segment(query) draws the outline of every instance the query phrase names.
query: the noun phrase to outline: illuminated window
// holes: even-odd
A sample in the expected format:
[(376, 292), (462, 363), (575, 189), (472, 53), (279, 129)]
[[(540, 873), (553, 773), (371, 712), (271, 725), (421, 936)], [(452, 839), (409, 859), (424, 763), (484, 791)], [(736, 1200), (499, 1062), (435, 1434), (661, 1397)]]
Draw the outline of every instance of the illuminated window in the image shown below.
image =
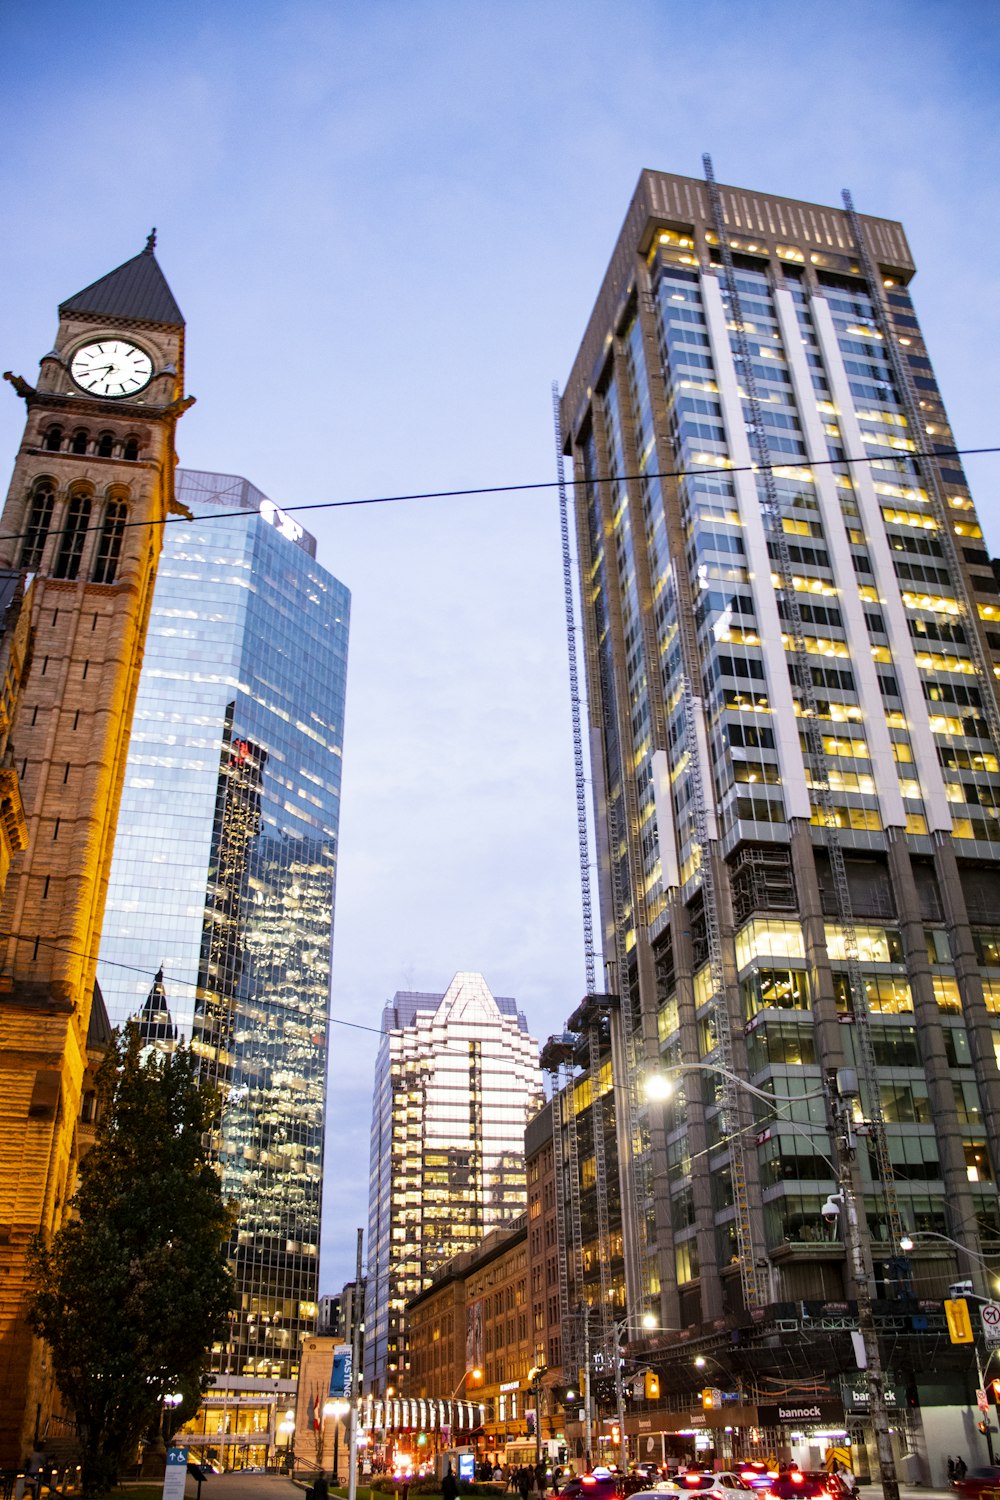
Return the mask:
[[(881, 927), (867, 926), (854, 927), (858, 959), (863, 963), (903, 963), (902, 945), (898, 933)], [(847, 935), (838, 924), (826, 923), (826, 943), (831, 960), (844, 960), (847, 956)]]
[(805, 958), (804, 941), (801, 926), (797, 922), (761, 919), (748, 922), (736, 935), (737, 968), (742, 969), (758, 957)]

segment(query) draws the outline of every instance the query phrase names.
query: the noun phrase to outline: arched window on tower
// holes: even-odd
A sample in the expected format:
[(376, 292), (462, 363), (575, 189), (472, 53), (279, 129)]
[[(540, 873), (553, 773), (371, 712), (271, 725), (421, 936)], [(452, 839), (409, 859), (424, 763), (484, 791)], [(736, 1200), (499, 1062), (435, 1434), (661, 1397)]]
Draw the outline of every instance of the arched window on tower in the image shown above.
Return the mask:
[(113, 434), (109, 432), (102, 432), (98, 438), (96, 451), (98, 456), (107, 457), (113, 456), (113, 445), (114, 443)]
[(70, 451), (75, 454), (86, 454), (88, 443), (88, 433), (83, 429), (78, 429), (73, 435), (70, 446)]
[(65, 523), (61, 535), (52, 577), (59, 579), (75, 580), (78, 574), (80, 562), (86, 540), (92, 505), (90, 493), (78, 490), (71, 494), (67, 506)]
[(59, 451), (61, 447), (63, 438), (63, 430), (61, 426), (57, 425), (53, 425), (47, 429), (44, 435), (43, 442), (43, 448), (47, 451)]
[(139, 457), (139, 440), (135, 437), (130, 437), (125, 440), (123, 448), (123, 459), (130, 461), (136, 461)]
[(110, 498), (106, 505), (92, 581), (101, 584), (112, 584), (115, 580), (122, 546), (127, 515), (127, 506), (124, 500), (119, 498)]
[(56, 487), (51, 479), (44, 477), (37, 480), (33, 488), (27, 514), (27, 520), (20, 562), (20, 567), (29, 571), (35, 571), (40, 565), (53, 514)]

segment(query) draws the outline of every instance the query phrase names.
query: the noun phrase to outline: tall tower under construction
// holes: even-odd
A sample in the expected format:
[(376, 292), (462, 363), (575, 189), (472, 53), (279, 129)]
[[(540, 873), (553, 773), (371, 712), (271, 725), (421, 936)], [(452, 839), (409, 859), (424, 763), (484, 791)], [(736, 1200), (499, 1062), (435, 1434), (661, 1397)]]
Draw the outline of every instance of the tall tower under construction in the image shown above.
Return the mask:
[[(586, 1215), (572, 1270), (590, 1302), (602, 1295), (632, 1318), (649, 1309), (663, 1329), (722, 1329), (731, 1343), (773, 1324), (768, 1308), (851, 1296), (842, 1240), (822, 1211), (834, 1186), (836, 1080), (856, 1077), (857, 1185), (877, 1297), (932, 1296), (1000, 1248), (996, 1179), (1000, 1164), (1000, 604), (991, 563), (909, 291), (916, 269), (900, 223), (827, 207), (715, 184), (709, 163), (703, 180), (643, 171), (559, 406), (563, 452), (571, 458), (598, 852), (600, 933), (608, 979), (572, 1021), (578, 1034), (603, 1026), (611, 1053), (615, 1136), (607, 1167), (621, 1196), (621, 1239), (598, 1211)], [(590, 1091), (563, 1094), (563, 1132), (593, 1106)], [(601, 1164), (572, 1142), (582, 1190), (592, 1189)], [(651, 1102), (647, 1083), (673, 1081), (668, 1102)]]

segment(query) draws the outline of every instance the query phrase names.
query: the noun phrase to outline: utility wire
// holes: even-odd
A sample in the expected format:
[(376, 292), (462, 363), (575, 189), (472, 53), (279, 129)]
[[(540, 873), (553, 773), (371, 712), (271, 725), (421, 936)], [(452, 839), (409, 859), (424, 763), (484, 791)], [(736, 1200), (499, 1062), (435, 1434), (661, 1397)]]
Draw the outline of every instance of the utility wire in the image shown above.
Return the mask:
[[(40, 936), (36, 938), (38, 944), (52, 952), (81, 959), (87, 962), (93, 961), (92, 956)], [(326, 1018), (330, 1024), (361, 1031), (382, 1037), (391, 1034), (383, 1029), (345, 1020), (329, 1014)], [(98, 956), (96, 963), (150, 977), (151, 971), (148, 965), (133, 964)], [(195, 981), (177, 975), (163, 974), (164, 986), (190, 989), (209, 988)], [(464, 1056), (468, 1055), (466, 1046), (456, 1043), (453, 1048), (447, 1043), (437, 1045), (437, 1051), (453, 1050)], [(24, 937), (11, 935), (11, 940), (18, 942), (35, 942), (35, 934)]]
[[(812, 469), (837, 466), (872, 465), (921, 459), (945, 459), (953, 457), (1000, 454), (1000, 445), (973, 448), (935, 448), (904, 454), (887, 454), (832, 458), (824, 460), (786, 459), (764, 465), (757, 463), (719, 466), (707, 464), (692, 468), (650, 471), (633, 474), (609, 474), (582, 481), (566, 480), (575, 487), (584, 488), (597, 483), (626, 482), (654, 479), (677, 479), (715, 474), (726, 475), (795, 468)], [(504, 485), (496, 485), (418, 492), (404, 492), (340, 500), (318, 501), (278, 507), (285, 515), (433, 500), (511, 494), (558, 489), (559, 479)], [(190, 523), (188, 516), (168, 515), (161, 522), (132, 520), (123, 522), (123, 528)], [(195, 517), (198, 522), (232, 519), (236, 515), (253, 513), (237, 507)], [(28, 533), (0, 533), (0, 542), (22, 540)], [(101, 522), (75, 532), (80, 536), (101, 528)], [(910, 476), (918, 483), (920, 476)]]

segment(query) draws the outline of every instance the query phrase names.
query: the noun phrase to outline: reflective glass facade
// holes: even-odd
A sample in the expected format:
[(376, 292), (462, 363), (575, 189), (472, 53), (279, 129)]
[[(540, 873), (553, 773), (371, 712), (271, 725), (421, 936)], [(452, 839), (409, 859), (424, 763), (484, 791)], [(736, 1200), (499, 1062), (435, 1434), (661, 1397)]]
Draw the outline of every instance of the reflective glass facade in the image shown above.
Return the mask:
[(214, 1350), (214, 1368), (241, 1377), (288, 1379), (295, 1373), (301, 1336), (315, 1324), (323, 1157), (328, 1007), (350, 598), (347, 590), (315, 561), (315, 543), (246, 481), (232, 476), (179, 471), (177, 493), (194, 518), (168, 524), (147, 638), (110, 882), (99, 973), (112, 1021), (120, 1023), (140, 1010), (158, 966), (173, 1019), (201, 1055), (205, 1072), (223, 1087), (226, 1103), (215, 1147), (224, 1190), (241, 1204), (231, 1250), (240, 1298), (229, 1347)]
[[(624, 1170), (632, 1172), (634, 1260), (584, 1231), (584, 1261), (609, 1263), (615, 1303), (660, 1304), (665, 1325), (684, 1326), (743, 1311), (740, 1259), (751, 1244), (766, 1300), (841, 1297), (845, 1289), (821, 1210), (832, 1183), (824, 1080), (845, 1064), (863, 1076), (857, 1116), (882, 1128), (894, 1184), (886, 1190), (872, 1145), (859, 1151), (861, 1186), (885, 1295), (898, 1295), (891, 1197), (906, 1229), (954, 1236), (976, 1250), (1000, 1242), (995, 1183), (1000, 1165), (1000, 750), (996, 691), (1000, 657), (996, 582), (908, 289), (915, 271), (901, 225), (728, 187), (719, 189), (733, 264), (728, 274), (705, 183), (644, 172), (563, 399), (562, 418), (575, 470), (580, 573), (594, 757), (604, 945), (625, 997), (616, 1100), (631, 1100), (641, 1146), (630, 1160), (617, 1137)], [(684, 1075), (669, 1105), (651, 1107), (632, 1084), (637, 1067), (725, 1065), (778, 1101), (775, 1110), (695, 1070)], [(743, 1243), (728, 1109), (742, 1120)], [(925, 1241), (931, 1286), (955, 1273), (946, 1250)]]
[(365, 1390), (380, 1396), (390, 1386), (405, 1393), (407, 1362), (404, 1311), (407, 1301), (428, 1285), (434, 1273), (456, 1254), (474, 1249), (489, 1231), (510, 1225), (527, 1207), (524, 1149), (525, 1125), (543, 1101), (537, 1046), (514, 999), (493, 996), (481, 974), (458, 973), (445, 994), (398, 992), (382, 1013), (383, 1038), (376, 1061), (371, 1140), (368, 1263), (365, 1330)]

